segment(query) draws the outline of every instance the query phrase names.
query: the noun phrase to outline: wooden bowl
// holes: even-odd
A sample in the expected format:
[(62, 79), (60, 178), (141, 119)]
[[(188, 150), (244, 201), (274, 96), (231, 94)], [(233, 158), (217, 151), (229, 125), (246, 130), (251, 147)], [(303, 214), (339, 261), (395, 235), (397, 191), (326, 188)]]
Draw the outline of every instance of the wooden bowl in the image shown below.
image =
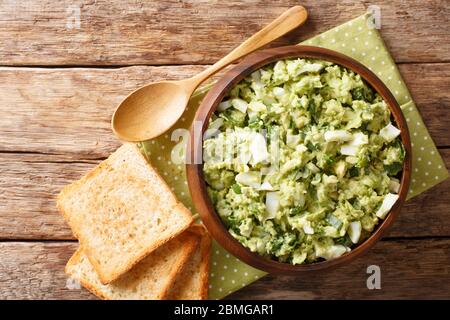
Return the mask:
[[(310, 46), (286, 46), (260, 51), (249, 56), (225, 74), (212, 88), (203, 100), (195, 116), (194, 123), (201, 121), (201, 134), (198, 126), (192, 125), (188, 150), (187, 178), (190, 191), (194, 204), (205, 226), (216, 241), (232, 254), (246, 263), (258, 269), (277, 274), (295, 274), (306, 271), (319, 270), (347, 263), (369, 250), (381, 237), (391, 225), (398, 214), (406, 198), (410, 181), (411, 167), (411, 148), (410, 137), (406, 121), (396, 100), (389, 90), (375, 74), (355, 60), (337, 52), (322, 48)], [(399, 193), (399, 198), (384, 220), (379, 223), (370, 237), (342, 256), (332, 260), (300, 265), (294, 265), (279, 262), (250, 251), (234, 238), (228, 231), (216, 212), (208, 195), (203, 175), (202, 154), (203, 133), (207, 128), (209, 119), (218, 105), (229, 91), (246, 76), (266, 65), (281, 59), (297, 57), (302, 58), (314, 58), (332, 62), (352, 70), (358, 74), (380, 94), (386, 102), (401, 132), (401, 138), (404, 145), (406, 154), (404, 162)]]

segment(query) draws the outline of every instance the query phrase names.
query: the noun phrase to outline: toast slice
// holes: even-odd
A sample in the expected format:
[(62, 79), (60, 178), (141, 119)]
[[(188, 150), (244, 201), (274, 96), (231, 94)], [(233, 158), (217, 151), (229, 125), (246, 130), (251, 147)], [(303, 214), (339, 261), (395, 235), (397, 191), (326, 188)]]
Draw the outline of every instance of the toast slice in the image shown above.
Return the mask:
[(65, 272), (73, 278), (77, 280), (87, 289), (102, 299), (113, 300), (157, 300), (166, 298), (170, 288), (173, 284), (179, 272), (198, 247), (199, 239), (196, 235), (186, 232), (160, 247), (150, 254), (117, 280), (107, 285), (102, 284), (95, 270), (87, 257), (80, 247), (70, 259), (66, 266)]
[(127, 142), (117, 150), (107, 159), (78, 181), (65, 187), (57, 197), (57, 206), (70, 226), (74, 234), (78, 239), (85, 254), (98, 274), (102, 283), (107, 284), (113, 281), (129, 270), (144, 257), (188, 228), (193, 222), (192, 214), (176, 198), (164, 181), (146, 160), (136, 145)]
[(189, 260), (178, 275), (174, 284), (170, 290), (167, 299), (176, 300), (203, 300), (208, 298), (209, 261), (211, 245), (211, 239), (205, 228), (201, 225), (193, 225), (187, 231), (194, 233), (200, 237), (200, 243), (196, 250)]

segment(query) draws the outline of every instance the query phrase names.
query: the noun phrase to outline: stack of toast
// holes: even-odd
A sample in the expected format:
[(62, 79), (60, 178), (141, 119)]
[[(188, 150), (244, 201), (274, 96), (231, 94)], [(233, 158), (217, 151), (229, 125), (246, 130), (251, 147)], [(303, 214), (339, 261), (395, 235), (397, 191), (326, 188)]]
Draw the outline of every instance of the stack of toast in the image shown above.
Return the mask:
[(211, 240), (203, 225), (195, 224), (191, 213), (175, 196), (164, 181), (145, 159), (136, 145), (127, 142), (84, 177), (63, 189), (57, 199), (57, 205), (79, 242), (79, 248), (67, 263), (66, 272), (94, 294), (103, 299), (206, 299), (208, 294), (209, 257)]

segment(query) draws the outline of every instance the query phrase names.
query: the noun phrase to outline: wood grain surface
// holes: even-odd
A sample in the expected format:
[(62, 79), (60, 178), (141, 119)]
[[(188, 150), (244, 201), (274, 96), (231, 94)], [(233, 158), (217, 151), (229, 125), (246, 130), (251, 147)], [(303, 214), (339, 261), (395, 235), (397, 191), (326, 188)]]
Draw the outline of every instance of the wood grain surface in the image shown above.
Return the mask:
[[(441, 299), (448, 298), (448, 287), (442, 284), (449, 283), (450, 279), (449, 262), (450, 264), (450, 239), (422, 240), (381, 241), (365, 256), (346, 266), (308, 276), (268, 276), (229, 296), (230, 299), (349, 299), (373, 299), (412, 298)], [(79, 244), (72, 242), (8, 242), (0, 244), (0, 297), (8, 299), (94, 299), (96, 298), (83, 288), (77, 288), (76, 283), (71, 282), (64, 272), (64, 266)], [(381, 290), (368, 290), (366, 283), (368, 277), (367, 270), (369, 265), (378, 265), (381, 271)]]
[[(355, 260), (352, 264), (338, 268), (334, 270), (313, 276), (303, 277), (269, 276), (233, 294), (228, 298), (235, 299), (244, 299), (248, 297), (255, 299), (445, 299), (449, 299), (448, 284), (450, 280), (450, 253), (448, 249), (450, 245), (450, 239), (428, 239), (426, 240), (414, 240), (382, 241), (376, 244), (374, 248), (362, 258)], [(367, 285), (367, 267), (373, 265), (380, 266), (381, 282), (381, 290), (368, 290)]]
[[(111, 132), (110, 125), (111, 116), (118, 103), (132, 90), (146, 83), (163, 79), (181, 79), (203, 70), (206, 66), (137, 66), (113, 69), (71, 68), (66, 69), (22, 68), (0, 68), (0, 151), (17, 152), (34, 152), (54, 154), (71, 154), (80, 159), (93, 159), (106, 157), (119, 146), (119, 142)], [(450, 136), (447, 131), (450, 126), (450, 117), (446, 116), (450, 107), (450, 98), (448, 92), (450, 85), (450, 64), (403, 64), (400, 69), (408, 85), (434, 140), (438, 146), (450, 146)]]
[[(415, 100), (430, 133), (446, 163), (450, 168), (450, 36), (450, 7), (447, 0), (420, 1), (382, 0), (375, 3), (368, 1), (306, 0), (234, 1), (88, 0), (70, 1), (0, 0), (0, 153), (0, 299), (91, 299), (95, 297), (83, 289), (68, 289), (63, 267), (77, 245), (69, 229), (55, 208), (54, 198), (62, 186), (80, 177), (112, 152), (120, 144), (110, 131), (110, 117), (117, 103), (133, 89), (148, 82), (163, 79), (179, 79), (196, 74), (215, 61), (292, 5), (301, 4), (308, 8), (309, 18), (305, 25), (270, 46), (294, 44), (362, 14), (371, 4), (381, 8), (381, 32)], [(348, 266), (312, 277), (268, 276), (229, 296), (236, 299), (411, 298), (450, 298), (450, 202), (450, 179), (409, 201), (404, 207), (387, 238), (376, 245), (374, 249)], [(368, 290), (366, 286), (366, 267), (372, 264), (380, 265), (382, 274), (382, 290)], [(80, 13), (80, 28), (69, 28), (78, 9)]]
[[(291, 6), (300, 4), (307, 8), (309, 15), (307, 25), (271, 45), (276, 46), (296, 43), (360, 15), (371, 5), (376, 5), (380, 8), (383, 36), (398, 62), (409, 62), (448, 61), (449, 6), (446, 0), (423, 1), (381, 0), (374, 2), (367, 1), (305, 0), (300, 2), (292, 0), (286, 1), (271, 0), (223, 1), (172, 0), (156, 1), (129, 0), (123, 1), (91, 0), (71, 1), (36, 0), (2, 1), (0, 5), (0, 49), (1, 65), (113, 65), (148, 64), (207, 64), (217, 60)], [(74, 17), (79, 12), (79, 29)]]

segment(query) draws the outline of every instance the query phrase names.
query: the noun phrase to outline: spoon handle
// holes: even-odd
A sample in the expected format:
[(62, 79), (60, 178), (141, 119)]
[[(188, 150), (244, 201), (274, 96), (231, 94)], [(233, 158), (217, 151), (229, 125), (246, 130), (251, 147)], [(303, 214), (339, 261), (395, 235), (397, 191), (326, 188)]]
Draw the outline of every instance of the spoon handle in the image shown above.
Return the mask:
[(196, 87), (209, 77), (228, 65), (256, 50), (291, 31), (305, 22), (307, 18), (307, 12), (305, 8), (301, 6), (294, 6), (286, 11), (268, 25), (248, 39), (216, 63), (194, 77)]

